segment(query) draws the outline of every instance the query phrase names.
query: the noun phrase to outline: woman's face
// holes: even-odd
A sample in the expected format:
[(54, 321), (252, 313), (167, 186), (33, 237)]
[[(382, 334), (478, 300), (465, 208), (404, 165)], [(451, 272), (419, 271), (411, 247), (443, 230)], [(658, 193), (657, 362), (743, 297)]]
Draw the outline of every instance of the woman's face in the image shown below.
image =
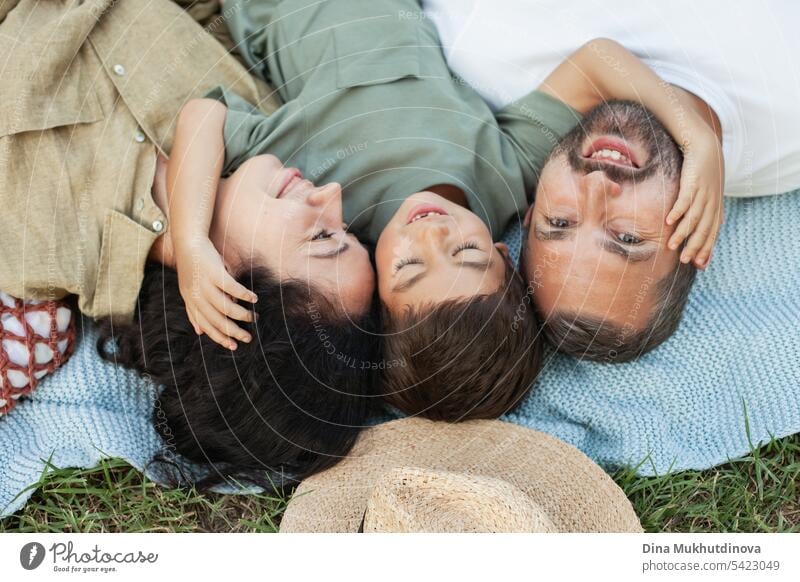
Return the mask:
[(261, 155), (247, 160), (230, 178), (221, 180), (211, 228), (212, 239), (228, 265), (235, 269), (248, 268), (250, 258), (274, 271), (282, 280), (291, 279), (304, 282), (338, 303), (339, 307), (348, 314), (360, 314), (367, 310), (374, 291), (375, 277), (367, 251), (353, 234), (346, 232), (343, 220), (340, 184), (332, 183), (318, 187), (303, 178), (298, 170), (286, 167), (273, 155)]

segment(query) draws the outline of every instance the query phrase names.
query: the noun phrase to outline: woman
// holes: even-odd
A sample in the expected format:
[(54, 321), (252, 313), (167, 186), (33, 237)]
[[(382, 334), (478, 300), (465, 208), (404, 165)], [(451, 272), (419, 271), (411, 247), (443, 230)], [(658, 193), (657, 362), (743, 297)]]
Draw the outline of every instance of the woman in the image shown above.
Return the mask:
[[(167, 446), (161, 458), (166, 461), (176, 453), (208, 468), (212, 473), (197, 484), (204, 487), (234, 477), (269, 487), (291, 483), (333, 464), (349, 451), (371, 408), (370, 396), (374, 393), (372, 366), (379, 356), (371, 335), (375, 328), (372, 301), (373, 277), (367, 252), (354, 236), (343, 231), (339, 185), (317, 187), (283, 166), (275, 156), (263, 155), (250, 159), (227, 179), (220, 179), (212, 205), (179, 203), (180, 191), (175, 189), (169, 211), (173, 234), (154, 246), (150, 256), (157, 261), (146, 269), (133, 324), (121, 326), (106, 322), (97, 348), (109, 359), (147, 374), (164, 388), (155, 410), (154, 423)], [(220, 312), (196, 310), (194, 317), (203, 324), (230, 316), (246, 323), (238, 332), (249, 335), (240, 345), (224, 345), (226, 339), (215, 327), (200, 335), (186, 304), (202, 293), (219, 294)], [(178, 121), (172, 161), (162, 163), (153, 196), (160, 206), (167, 207), (166, 183), (173, 160), (180, 158), (185, 136), (195, 130), (184, 117)], [(223, 275), (257, 299), (246, 308), (207, 282), (215, 275), (214, 261), (222, 261)], [(181, 230), (181, 222), (197, 226), (196, 208), (211, 214), (207, 235)], [(198, 285), (194, 289), (181, 284), (181, 266)], [(117, 349), (109, 353), (104, 349), (109, 338), (116, 339)], [(346, 286), (338, 282), (345, 274), (349, 279)]]
[[(0, 91), (7, 106), (0, 118), (0, 195), (3, 202), (0, 289), (12, 296), (46, 301), (75, 295), (80, 309), (89, 317), (105, 320), (106, 335), (119, 341), (117, 361), (145, 370), (166, 387), (156, 411), (168, 412), (167, 423), (157, 425), (163, 435), (170, 431), (172, 448), (198, 461), (229, 461), (227, 472), (261, 471), (263, 465), (301, 475), (345, 455), (365, 413), (372, 379), (347, 361), (372, 361), (373, 344), (361, 339), (369, 329), (374, 276), (366, 250), (344, 231), (335, 187), (307, 187), (286, 200), (272, 192), (281, 176), (276, 159), (263, 169), (258, 186), (250, 187), (244, 171), (225, 182), (211, 211), (204, 236), (174, 244), (181, 220), (181, 209), (170, 209), (166, 186), (168, 165), (164, 153), (174, 158), (175, 121), (183, 104), (219, 83), (229, 83), (256, 101), (264, 94), (244, 69), (170, 0), (154, 0), (144, 12), (133, 0), (88, 0), (78, 3), (42, 3), (31, 0), (15, 0), (0, 7), (0, 42), (10, 56)], [(243, 321), (248, 330), (236, 330), (238, 340), (254, 339), (235, 352), (206, 340), (234, 326), (217, 306)], [(309, 240), (306, 225), (322, 226), (346, 250), (333, 259), (316, 256), (329, 244)], [(210, 326), (199, 340), (185, 314), (181, 289), (190, 300), (199, 326)], [(174, 250), (186, 250), (189, 276), (181, 281), (169, 267), (178, 267)], [(248, 309), (236, 302), (255, 296), (261, 299)], [(282, 247), (273, 243), (279, 239), (293, 244)]]

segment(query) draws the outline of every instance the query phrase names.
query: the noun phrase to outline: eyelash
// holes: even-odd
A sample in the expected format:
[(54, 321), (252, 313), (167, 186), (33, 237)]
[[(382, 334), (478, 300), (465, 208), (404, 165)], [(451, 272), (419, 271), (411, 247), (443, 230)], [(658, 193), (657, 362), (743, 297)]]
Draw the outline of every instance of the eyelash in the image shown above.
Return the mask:
[(333, 234), (329, 232), (323, 229), (322, 229), (313, 236), (311, 240), (313, 241), (325, 239), (330, 238)]
[(470, 241), (460, 244), (452, 254), (454, 256), (466, 249), (479, 249), (478, 244), (473, 241)]
[[(546, 219), (549, 225), (556, 228), (567, 228), (570, 224), (570, 220), (559, 217), (547, 217)], [(561, 225), (553, 223), (557, 221), (562, 221), (567, 224)]]
[[(639, 244), (644, 241), (638, 237), (630, 233), (617, 233), (616, 236), (617, 241), (631, 246)], [(570, 220), (558, 217), (547, 217), (546, 219), (549, 225), (555, 228), (561, 228), (559, 229), (567, 228), (570, 224)], [(633, 242), (628, 242), (621, 240), (620, 236), (629, 236), (636, 240)], [(567, 224), (555, 224), (555, 222), (563, 222)]]
[[(624, 244), (629, 245), (637, 245), (641, 243), (642, 239), (630, 233), (618, 233), (616, 237), (618, 241)], [(635, 242), (628, 242), (621, 239), (622, 236), (629, 236), (635, 239)]]
[(395, 265), (394, 269), (394, 273), (396, 273), (404, 267), (410, 264), (421, 264), (423, 260), (416, 258), (403, 258)]

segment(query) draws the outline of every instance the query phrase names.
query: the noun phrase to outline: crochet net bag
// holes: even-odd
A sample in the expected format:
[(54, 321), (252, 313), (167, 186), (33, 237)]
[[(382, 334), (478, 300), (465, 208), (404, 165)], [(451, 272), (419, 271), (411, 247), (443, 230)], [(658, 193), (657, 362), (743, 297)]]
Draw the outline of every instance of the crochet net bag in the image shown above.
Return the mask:
[(75, 345), (75, 322), (71, 308), (63, 301), (20, 300), (0, 291), (0, 417), (4, 416), (14, 408), (20, 398), (29, 394), (36, 388), (40, 379), (60, 366), (70, 357)]

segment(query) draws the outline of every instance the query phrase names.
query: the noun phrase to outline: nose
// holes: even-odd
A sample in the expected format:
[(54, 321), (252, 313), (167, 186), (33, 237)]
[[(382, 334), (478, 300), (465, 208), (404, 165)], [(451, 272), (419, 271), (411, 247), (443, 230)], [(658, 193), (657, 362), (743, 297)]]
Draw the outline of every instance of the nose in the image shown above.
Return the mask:
[(343, 222), (342, 193), (340, 184), (336, 183), (330, 183), (323, 186), (314, 188), (309, 194), (307, 198), (307, 204), (315, 209), (319, 214), (319, 220), (321, 224), (325, 224), (331, 230), (341, 229)]
[(620, 184), (612, 180), (601, 170), (590, 172), (581, 178), (581, 186), (590, 196), (597, 197), (609, 196), (616, 197), (621, 193), (622, 189)]
[(340, 184), (333, 182), (319, 187), (315, 187), (309, 194), (307, 201), (310, 206), (322, 206), (341, 205), (341, 197), (342, 193)]
[(428, 224), (420, 225), (422, 227), (417, 230), (417, 238), (420, 243), (426, 243), (430, 245), (439, 245), (443, 243), (450, 234), (450, 226), (449, 221), (440, 221), (436, 220)]

